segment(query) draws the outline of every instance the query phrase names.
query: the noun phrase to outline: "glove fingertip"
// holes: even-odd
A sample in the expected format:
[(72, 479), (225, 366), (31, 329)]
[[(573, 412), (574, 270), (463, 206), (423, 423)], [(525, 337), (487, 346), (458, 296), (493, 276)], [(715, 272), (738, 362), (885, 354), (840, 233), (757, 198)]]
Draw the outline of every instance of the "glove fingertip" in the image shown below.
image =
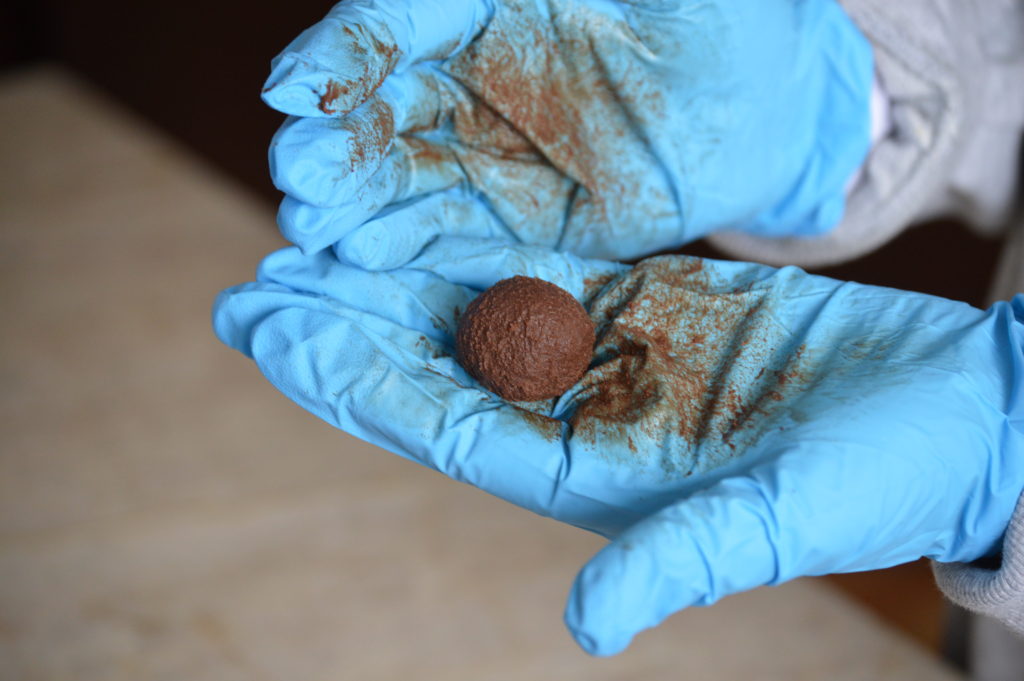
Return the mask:
[(620, 632), (612, 632), (605, 630), (598, 630), (592, 622), (582, 622), (572, 604), (575, 593), (570, 598), (563, 621), (570, 634), (579, 647), (589, 655), (597, 657), (606, 657), (616, 655), (624, 651), (632, 641), (633, 635), (624, 635)]
[(278, 228), (283, 237), (291, 243), (298, 247), (302, 254), (307, 256), (319, 252), (331, 244), (332, 236), (324, 225), (322, 212), (290, 197), (286, 197), (279, 206), (277, 217)]
[(388, 269), (388, 249), (384, 241), (383, 235), (365, 235), (358, 232), (344, 239), (335, 246), (335, 252), (340, 261), (371, 271), (376, 271)]
[(414, 218), (406, 221), (396, 221), (387, 216), (370, 221), (351, 233), (337, 245), (336, 252), (339, 259), (371, 271), (379, 271), (392, 269), (403, 266), (415, 258), (430, 239), (437, 236), (436, 231), (422, 229)]
[(622, 628), (622, 613), (616, 612), (617, 606), (614, 598), (607, 592), (609, 584), (616, 583), (619, 588), (623, 587), (618, 554), (621, 548), (614, 542), (600, 552), (580, 570), (571, 588), (564, 612), (563, 622), (576, 642), (588, 654), (599, 657), (616, 655), (627, 648), (638, 630), (627, 631)]
[(226, 289), (220, 292), (215, 299), (211, 311), (211, 323), (215, 334), (219, 340), (227, 346), (240, 352), (251, 359), (253, 355), (250, 340), (250, 325), (241, 323), (240, 319), (244, 316), (237, 313), (237, 296), (250, 288), (253, 284), (244, 284)]
[(592, 636), (579, 630), (575, 630), (567, 625), (570, 633), (574, 640), (581, 649), (589, 655), (597, 657), (606, 656), (600, 643)]
[(345, 112), (340, 108), (346, 103), (337, 101), (339, 94), (336, 84), (332, 88), (330, 79), (316, 68), (290, 57), (285, 57), (276, 61), (261, 93), (261, 99), (270, 107), (285, 114), (303, 117), (321, 117)]

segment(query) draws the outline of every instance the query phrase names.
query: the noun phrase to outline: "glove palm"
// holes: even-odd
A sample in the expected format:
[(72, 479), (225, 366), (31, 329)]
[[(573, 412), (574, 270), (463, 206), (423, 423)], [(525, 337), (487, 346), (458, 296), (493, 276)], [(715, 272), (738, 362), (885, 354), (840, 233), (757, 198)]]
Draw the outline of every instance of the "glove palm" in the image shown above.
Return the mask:
[[(305, 257), (293, 249), (269, 256), (257, 281), (222, 293), (215, 310), (215, 325), (221, 340), (251, 356), (281, 392), (324, 419), (355, 435), (536, 512), (602, 533), (614, 539), (578, 577), (567, 611), (568, 625), (588, 652), (619, 652), (636, 632), (689, 605), (710, 603), (727, 594), (804, 575), (878, 568), (926, 556), (943, 561), (969, 561), (995, 551), (1024, 483), (1022, 301), (999, 304), (987, 312), (933, 297), (812, 277), (801, 271), (676, 257), (650, 259), (633, 268), (527, 247), (441, 237), (403, 269), (377, 273), (347, 266), (328, 251)], [(509, 404), (484, 391), (453, 361), (452, 338), (457, 314), (479, 290), (515, 273), (552, 280), (585, 302), (599, 330), (593, 366), (577, 385), (554, 403)]]

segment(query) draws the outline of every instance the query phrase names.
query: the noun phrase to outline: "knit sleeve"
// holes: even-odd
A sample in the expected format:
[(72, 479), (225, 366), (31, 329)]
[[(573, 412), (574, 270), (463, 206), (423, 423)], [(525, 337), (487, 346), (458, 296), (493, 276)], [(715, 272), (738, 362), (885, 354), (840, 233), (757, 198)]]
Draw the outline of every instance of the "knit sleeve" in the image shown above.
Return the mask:
[(1000, 620), (1018, 633), (1024, 636), (1024, 495), (1017, 505), (1006, 532), (999, 564), (991, 567), (974, 564), (933, 562), (933, 570), (938, 586), (954, 602), (972, 611), (988, 615)]

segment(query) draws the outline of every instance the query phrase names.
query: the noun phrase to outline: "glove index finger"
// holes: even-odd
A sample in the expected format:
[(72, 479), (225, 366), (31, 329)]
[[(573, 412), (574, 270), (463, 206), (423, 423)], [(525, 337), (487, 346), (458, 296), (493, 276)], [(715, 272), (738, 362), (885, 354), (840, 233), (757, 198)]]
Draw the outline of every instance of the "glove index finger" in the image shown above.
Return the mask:
[(493, 12), (493, 0), (346, 0), (333, 8), (325, 18), (298, 36), (274, 61), (262, 95), (268, 105), (286, 114), (311, 117), (344, 115), (368, 99), (392, 72), (399, 72), (417, 62), (446, 57), (462, 49), (484, 26)]
[(301, 34), (272, 62), (271, 72), (262, 91), (262, 98), (271, 107), (286, 114), (304, 117), (336, 116), (350, 112), (366, 100), (393, 70), (398, 61), (400, 48), (386, 23), (365, 17), (347, 17), (338, 9), (349, 5), (345, 3), (335, 8), (327, 17)]

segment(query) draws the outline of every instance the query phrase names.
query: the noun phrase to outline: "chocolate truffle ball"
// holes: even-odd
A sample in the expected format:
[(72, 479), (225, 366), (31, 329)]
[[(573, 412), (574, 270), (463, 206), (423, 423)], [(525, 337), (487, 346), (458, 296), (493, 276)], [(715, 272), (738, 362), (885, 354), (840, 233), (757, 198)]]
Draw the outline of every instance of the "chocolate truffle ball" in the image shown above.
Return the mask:
[(594, 326), (582, 305), (567, 292), (555, 285), (537, 278), (516, 276), (500, 281), (473, 300), (467, 307), (460, 320), (456, 336), (457, 359), (467, 371), (487, 388), (509, 401), (529, 401), (557, 397), (579, 380), (589, 365), (595, 340)]

